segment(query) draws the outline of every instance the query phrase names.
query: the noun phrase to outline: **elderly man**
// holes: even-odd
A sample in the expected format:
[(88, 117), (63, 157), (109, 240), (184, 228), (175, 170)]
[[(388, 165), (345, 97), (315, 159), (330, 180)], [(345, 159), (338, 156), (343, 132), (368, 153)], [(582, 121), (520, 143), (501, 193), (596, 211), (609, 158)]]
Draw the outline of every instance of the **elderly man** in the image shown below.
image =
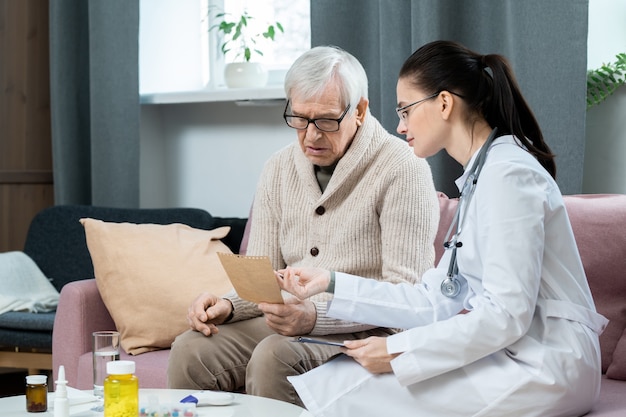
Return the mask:
[[(296, 130), (299, 141), (277, 152), (266, 164), (260, 179), (254, 201), (248, 255), (269, 256), (275, 269), (291, 266), (315, 266), (391, 282), (415, 282), (434, 262), (433, 243), (438, 223), (439, 209), (430, 169), (426, 161), (415, 157), (406, 144), (386, 131), (368, 111), (367, 75), (358, 60), (338, 47), (314, 47), (297, 59), (286, 75), (285, 88), (287, 99), (284, 116), (287, 125)], [(191, 328), (173, 342), (168, 371), (168, 383), (171, 388), (222, 390), (230, 391), (244, 389), (248, 393), (300, 404), (300, 399), (286, 377), (303, 373), (321, 364), (340, 352), (336, 346), (293, 343), (294, 335), (314, 335), (322, 340), (337, 341), (392, 334), (394, 330), (331, 319), (326, 316), (327, 297), (323, 294), (301, 301), (289, 299), (283, 304), (253, 304), (239, 298), (233, 293), (221, 298), (205, 292), (195, 300), (187, 313)]]

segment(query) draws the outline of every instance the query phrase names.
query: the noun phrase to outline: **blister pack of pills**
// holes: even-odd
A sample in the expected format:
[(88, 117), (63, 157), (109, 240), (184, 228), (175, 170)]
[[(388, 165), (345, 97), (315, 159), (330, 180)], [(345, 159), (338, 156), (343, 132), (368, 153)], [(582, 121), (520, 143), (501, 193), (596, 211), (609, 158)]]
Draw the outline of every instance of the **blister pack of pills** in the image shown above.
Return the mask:
[(163, 404), (151, 402), (149, 405), (140, 406), (139, 415), (141, 417), (197, 417), (196, 408), (196, 404), (192, 403), (183, 403)]

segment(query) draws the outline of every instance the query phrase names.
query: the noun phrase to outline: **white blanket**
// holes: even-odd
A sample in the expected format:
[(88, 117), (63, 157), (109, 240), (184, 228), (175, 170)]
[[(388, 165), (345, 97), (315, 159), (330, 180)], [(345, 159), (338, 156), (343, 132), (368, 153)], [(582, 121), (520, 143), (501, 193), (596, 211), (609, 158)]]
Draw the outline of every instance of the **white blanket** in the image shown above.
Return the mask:
[(55, 311), (59, 301), (59, 293), (29, 256), (22, 252), (15, 251), (11, 252), (0, 253), (0, 314), (10, 311), (21, 311), (39, 313)]

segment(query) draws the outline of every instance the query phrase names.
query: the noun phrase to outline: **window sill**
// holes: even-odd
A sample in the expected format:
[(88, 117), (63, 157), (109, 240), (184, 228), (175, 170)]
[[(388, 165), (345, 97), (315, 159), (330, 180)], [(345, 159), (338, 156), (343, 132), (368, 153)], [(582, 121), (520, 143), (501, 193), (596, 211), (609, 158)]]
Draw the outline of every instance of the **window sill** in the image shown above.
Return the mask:
[(241, 105), (263, 105), (268, 104), (283, 103), (285, 99), (284, 89), (282, 85), (270, 85), (266, 87), (254, 89), (230, 89), (224, 88), (220, 89), (174, 92), (144, 94), (140, 95), (140, 104), (163, 104), (217, 102), (235, 102)]

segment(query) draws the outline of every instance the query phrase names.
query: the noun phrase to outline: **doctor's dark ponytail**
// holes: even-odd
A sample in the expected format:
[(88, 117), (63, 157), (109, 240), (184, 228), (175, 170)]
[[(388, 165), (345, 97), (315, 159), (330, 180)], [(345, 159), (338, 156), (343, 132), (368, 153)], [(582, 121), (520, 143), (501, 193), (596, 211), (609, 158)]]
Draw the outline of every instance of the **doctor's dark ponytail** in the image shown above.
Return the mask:
[(426, 93), (431, 94), (445, 90), (462, 97), (468, 108), (468, 121), (470, 125), (478, 117), (483, 117), (491, 127), (498, 127), (499, 135), (511, 134), (517, 137), (529, 151), (554, 178), (556, 174), (554, 156), (545, 141), (537, 120), (522, 94), (507, 59), (498, 54), (480, 55), (455, 42), (445, 41), (435, 41), (421, 47), (406, 60), (400, 71), (399, 78), (403, 78)]

